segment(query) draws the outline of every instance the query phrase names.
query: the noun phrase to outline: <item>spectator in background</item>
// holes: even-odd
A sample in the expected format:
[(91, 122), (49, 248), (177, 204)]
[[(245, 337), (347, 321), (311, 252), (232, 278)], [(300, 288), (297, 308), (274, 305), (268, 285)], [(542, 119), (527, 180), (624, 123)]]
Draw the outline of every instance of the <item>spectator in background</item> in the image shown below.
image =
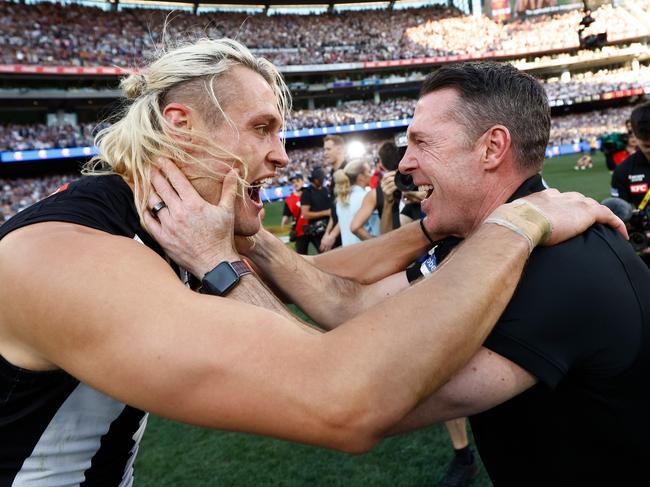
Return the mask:
[[(346, 163), (345, 144), (343, 137), (336, 135), (329, 135), (324, 138), (323, 147), (323, 154), (325, 161), (329, 166), (330, 170), (330, 177), (333, 177), (334, 172), (345, 167)], [(330, 191), (333, 195), (333, 185), (330, 189)]]
[(368, 222), (363, 228), (358, 230), (362, 237), (355, 235), (350, 228), (351, 222), (361, 206), (372, 175), (369, 164), (362, 158), (348, 163), (344, 169), (339, 169), (334, 173), (336, 210), (339, 217), (338, 223), (341, 235), (342, 245), (347, 246), (377, 236), (379, 231), (379, 222), (377, 218), (374, 222)]
[(634, 137), (638, 150), (624, 159), (614, 172), (612, 178), (612, 196), (621, 198), (638, 208), (649, 190), (650, 180), (650, 102), (636, 108), (632, 111), (630, 136)]
[(293, 193), (284, 199), (283, 215), (281, 221), (281, 228), (285, 227), (291, 218), (293, 221), (290, 231), (290, 241), (294, 241), (296, 250), (299, 254), (308, 255), (308, 248), (309, 240), (304, 233), (304, 225), (308, 223), (301, 213), (301, 199), (304, 182), (302, 175), (299, 173), (293, 173), (289, 179), (293, 187)]
[(593, 167), (593, 163), (591, 155), (585, 154), (583, 154), (578, 160), (576, 164), (576, 166), (574, 166), (574, 170), (581, 170), (590, 169)]
[(638, 141), (632, 129), (631, 120), (627, 119), (625, 122), (625, 132), (617, 132), (606, 135), (603, 139), (607, 164), (612, 173), (620, 164), (637, 150), (638, 146)]
[(314, 245), (317, 253), (320, 252), (321, 242), (325, 233), (331, 214), (332, 203), (327, 189), (323, 185), (326, 176), (322, 168), (316, 166), (312, 171), (309, 179), (311, 185), (303, 189), (300, 201), (301, 211), (301, 216), (308, 222), (303, 227), (303, 231), (306, 238), (304, 244), (306, 248), (310, 242)]
[(390, 140), (381, 145), (378, 152), (380, 176), (379, 181), (374, 189), (366, 193), (361, 206), (352, 221), (350, 227), (352, 232), (363, 241), (371, 236), (368, 232), (362, 230), (375, 212), (379, 216), (380, 222), (380, 233), (383, 234), (400, 227), (399, 217), (401, 193), (394, 184), (394, 176), (401, 156), (395, 144)]
[(334, 248), (338, 247), (342, 244), (338, 222), (338, 217), (336, 213), (335, 190), (336, 182), (334, 176), (335, 171), (342, 169), (346, 166), (347, 162), (345, 156), (345, 145), (343, 137), (336, 135), (329, 135), (324, 138), (323, 147), (323, 153), (326, 163), (330, 165), (329, 185), (328, 189), (331, 201), (332, 213), (328, 221), (325, 233), (322, 240), (320, 251), (325, 252)]

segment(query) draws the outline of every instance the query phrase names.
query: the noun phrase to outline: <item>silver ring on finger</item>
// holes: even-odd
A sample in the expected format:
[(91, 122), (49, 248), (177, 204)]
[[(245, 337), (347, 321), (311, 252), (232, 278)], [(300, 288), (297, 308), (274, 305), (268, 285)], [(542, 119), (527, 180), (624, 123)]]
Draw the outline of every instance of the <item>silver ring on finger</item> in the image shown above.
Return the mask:
[(157, 217), (158, 212), (167, 207), (167, 206), (164, 201), (161, 201), (159, 202), (151, 208), (151, 214), (155, 217)]

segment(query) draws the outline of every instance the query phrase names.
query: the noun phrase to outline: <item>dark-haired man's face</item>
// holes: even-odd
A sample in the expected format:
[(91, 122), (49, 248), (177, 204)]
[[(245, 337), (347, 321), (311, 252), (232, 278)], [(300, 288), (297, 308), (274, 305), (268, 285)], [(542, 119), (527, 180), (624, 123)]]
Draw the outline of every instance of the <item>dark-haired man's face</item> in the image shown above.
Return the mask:
[(427, 215), (428, 230), (434, 235), (449, 235), (466, 236), (483, 220), (487, 205), (486, 189), (483, 184), (483, 171), (481, 165), (483, 146), (480, 139), (474, 143), (469, 145), (465, 127), (456, 121), (451, 115), (456, 109), (459, 96), (455, 90), (447, 88), (435, 91), (424, 96), (417, 103), (413, 120), (408, 130), (408, 144), (406, 152), (399, 166), (400, 172), (410, 174), (421, 191), (426, 191), (427, 196), (421, 203), (421, 208)]

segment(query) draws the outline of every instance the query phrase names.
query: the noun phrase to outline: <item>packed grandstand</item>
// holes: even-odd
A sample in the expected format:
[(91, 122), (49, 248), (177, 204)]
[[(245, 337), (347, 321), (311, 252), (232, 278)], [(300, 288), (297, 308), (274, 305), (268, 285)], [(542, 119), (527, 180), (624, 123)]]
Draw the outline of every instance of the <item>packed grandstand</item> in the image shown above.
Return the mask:
[[(475, 59), (499, 59), (537, 76), (545, 87), (553, 112), (550, 147), (580, 150), (604, 134), (623, 131), (630, 112), (650, 90), (650, 70), (647, 43), (650, 32), (650, 0), (629, 0), (596, 8), (587, 33), (607, 32), (607, 43), (595, 49), (581, 49), (577, 29), (584, 14), (581, 4), (565, 5), (546, 12), (498, 20), (488, 14), (469, 13), (466, 2), (398, 9), (395, 5), (373, 10), (335, 10), (304, 15), (203, 9), (132, 8), (138, 4), (96, 3), (96, 7), (72, 4), (0, 2), (0, 139), (0, 161), (18, 164), (76, 154), (80, 161), (91, 151), (95, 134), (111, 120), (106, 116), (121, 103), (118, 88), (119, 76), (144, 64), (150, 54), (189, 37), (234, 37), (280, 66), (294, 97), (294, 109), (287, 123), (290, 165), (279, 172), (275, 184), (282, 184), (293, 171), (308, 173), (313, 166), (322, 164), (322, 135), (335, 132), (366, 140), (370, 149), (405, 127), (413, 112), (419, 86), (428, 72), (443, 63)], [(0, 207), (5, 218), (51, 192), (73, 175), (24, 179), (0, 178)], [(85, 148), (83, 154), (72, 153), (74, 148)]]

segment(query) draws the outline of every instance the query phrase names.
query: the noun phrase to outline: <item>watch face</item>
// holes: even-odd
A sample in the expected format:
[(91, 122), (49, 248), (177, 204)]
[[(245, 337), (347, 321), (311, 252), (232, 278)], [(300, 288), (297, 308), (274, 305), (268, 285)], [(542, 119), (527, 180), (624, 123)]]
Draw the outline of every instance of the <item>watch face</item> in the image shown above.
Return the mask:
[(223, 261), (203, 278), (204, 284), (210, 285), (211, 291), (220, 296), (223, 296), (237, 284), (239, 280), (239, 275), (232, 267), (229, 262)]

